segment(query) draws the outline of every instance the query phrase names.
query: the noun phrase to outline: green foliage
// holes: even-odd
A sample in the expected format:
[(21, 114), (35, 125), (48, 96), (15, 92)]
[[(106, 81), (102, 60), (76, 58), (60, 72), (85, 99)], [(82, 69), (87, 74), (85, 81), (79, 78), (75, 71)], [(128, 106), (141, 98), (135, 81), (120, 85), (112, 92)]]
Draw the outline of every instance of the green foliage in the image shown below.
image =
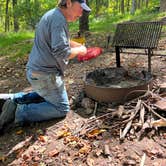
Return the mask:
[[(104, 33), (114, 33), (116, 26), (116, 24), (121, 22), (128, 21), (136, 21), (140, 22), (143, 21), (147, 21), (158, 20), (165, 16), (166, 13), (159, 13), (158, 11), (159, 1), (156, 0), (152, 0), (148, 8), (140, 9), (136, 11), (134, 15), (130, 15), (130, 12), (126, 12), (125, 14), (122, 14), (113, 8), (116, 4), (116, 1), (114, 0), (113, 3), (106, 4), (107, 7), (102, 6), (102, 7), (98, 9), (98, 13), (96, 14), (93, 10), (90, 14), (89, 19), (89, 28), (91, 32)], [(30, 53), (33, 44), (34, 32), (29, 32), (25, 31), (27, 32), (9, 33), (0, 34), (0, 56), (7, 56), (11, 57), (12, 60), (17, 60), (15, 59), (20, 58)], [(21, 25), (21, 29), (25, 28), (26, 29), (28, 25), (32, 27), (35, 26), (42, 14), (47, 10), (55, 6), (54, 3), (50, 0), (42, 0), (43, 3), (38, 4), (39, 0), (35, 2), (35, 0), (31, 1), (31, 5), (30, 6), (26, 6), (25, 0), (24, 0), (18, 5), (17, 15), (19, 15), (19, 22)], [(70, 32), (73, 33), (77, 32), (79, 29), (79, 21), (77, 21), (77, 22), (69, 24)], [(95, 4), (91, 2), (90, 4), (92, 9), (95, 8)], [(36, 4), (36, 7), (34, 11), (34, 6)], [(23, 7), (21, 12), (20, 9), (21, 7)], [(29, 9), (31, 11), (28, 15), (28, 14)], [(100, 2), (102, 5), (103, 0), (102, 2)], [(103, 10), (106, 9), (108, 10)], [(32, 14), (31, 16), (30, 13)]]
[(34, 34), (35, 33), (29, 32), (21, 32), (17, 33), (12, 33), (0, 34), (0, 56), (10, 56), (10, 58), (14, 60), (25, 55), (29, 53), (32, 47), (33, 40)]
[[(154, 8), (150, 8), (152, 9), (136, 10), (138, 11), (134, 14), (136, 15), (130, 15), (129, 13), (125, 14), (120, 14), (120, 13), (115, 15), (114, 13), (107, 14), (103, 14), (97, 17), (92, 17), (94, 16), (90, 15), (89, 20), (90, 31), (95, 32), (108, 32), (110, 33), (115, 31), (116, 25), (118, 23), (128, 21), (134, 21), (138, 22), (145, 21), (153, 21), (161, 19), (161, 17), (164, 17), (165, 13), (160, 13), (156, 11), (154, 11)], [(78, 22), (70, 24), (70, 30), (74, 32), (78, 31)]]
[(43, 14), (48, 10), (54, 7), (55, 6), (55, 2), (50, 0), (39, 0), (29, 1), (25, 0), (23, 1), (17, 5), (16, 14), (21, 23), (22, 23), (21, 26), (26, 29), (35, 29), (36, 25)]
[(12, 32), (11, 34), (11, 32), (9, 33), (0, 34), (0, 49), (2, 49), (4, 47), (11, 46), (11, 45), (20, 43), (20, 42), (28, 39), (32, 39), (34, 36), (35, 35), (31, 32), (22, 32), (16, 33)]

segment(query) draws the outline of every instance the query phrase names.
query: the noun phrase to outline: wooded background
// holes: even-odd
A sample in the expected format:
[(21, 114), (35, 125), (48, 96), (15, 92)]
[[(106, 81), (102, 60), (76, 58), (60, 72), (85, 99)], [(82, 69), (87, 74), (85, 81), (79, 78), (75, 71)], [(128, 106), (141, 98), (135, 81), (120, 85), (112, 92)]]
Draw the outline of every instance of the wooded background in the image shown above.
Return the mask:
[[(16, 31), (14, 32), (16, 32), (20, 30), (34, 30), (39, 20), (44, 13), (48, 10), (55, 7), (57, 5), (58, 1), (59, 0), (5, 0), (0, 0), (0, 32)], [(162, 11), (160, 12), (166, 11), (166, 0), (87, 0), (87, 2), (92, 9), (92, 12), (89, 14), (85, 12), (83, 16), (80, 20), (80, 30), (87, 30), (89, 29), (88, 24), (89, 20), (89, 15), (92, 19), (103, 15), (109, 15), (112, 17), (119, 14), (129, 14), (133, 15), (135, 14), (137, 10), (145, 10), (151, 8), (155, 11)]]

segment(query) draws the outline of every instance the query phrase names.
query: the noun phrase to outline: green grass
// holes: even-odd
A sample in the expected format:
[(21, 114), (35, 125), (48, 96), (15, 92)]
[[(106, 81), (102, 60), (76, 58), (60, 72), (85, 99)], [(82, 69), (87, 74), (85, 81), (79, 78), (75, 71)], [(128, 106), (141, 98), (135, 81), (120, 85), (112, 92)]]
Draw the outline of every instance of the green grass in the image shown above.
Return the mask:
[(13, 32), (9, 32), (11, 33), (0, 34), (0, 49), (4, 47), (9, 46), (11, 45), (20, 43), (20, 42), (28, 39), (32, 39), (34, 37), (34, 33), (32, 32), (21, 32), (17, 33)]
[(32, 43), (34, 36), (34, 32), (20, 32), (18, 33), (12, 33), (0, 34), (0, 56), (9, 56), (11, 60), (13, 60), (15, 61), (16, 59), (21, 57), (29, 53), (32, 47)]
[(119, 23), (127, 21), (134, 21), (138, 22), (147, 21), (155, 21), (160, 19), (165, 16), (165, 13), (152, 12), (145, 10), (143, 11), (138, 11), (134, 14), (136, 15), (125, 14), (125, 15), (120, 14), (116, 15), (109, 15), (101, 16), (98, 18), (94, 19), (90, 21), (90, 29), (91, 31), (100, 32), (114, 32), (116, 27), (116, 24)]

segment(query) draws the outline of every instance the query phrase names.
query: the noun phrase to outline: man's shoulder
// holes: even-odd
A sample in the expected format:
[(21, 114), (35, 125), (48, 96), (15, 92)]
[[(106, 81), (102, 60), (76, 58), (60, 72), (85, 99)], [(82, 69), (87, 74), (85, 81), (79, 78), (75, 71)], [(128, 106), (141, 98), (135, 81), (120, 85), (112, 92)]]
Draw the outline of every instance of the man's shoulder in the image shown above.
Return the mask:
[(42, 16), (46, 18), (51, 16), (54, 15), (55, 11), (56, 13), (56, 9), (54, 8), (49, 10)]
[(63, 15), (59, 9), (58, 8), (54, 8), (50, 10), (45, 13), (43, 17), (48, 20), (49, 20), (57, 22), (64, 22), (65, 20), (64, 16)]

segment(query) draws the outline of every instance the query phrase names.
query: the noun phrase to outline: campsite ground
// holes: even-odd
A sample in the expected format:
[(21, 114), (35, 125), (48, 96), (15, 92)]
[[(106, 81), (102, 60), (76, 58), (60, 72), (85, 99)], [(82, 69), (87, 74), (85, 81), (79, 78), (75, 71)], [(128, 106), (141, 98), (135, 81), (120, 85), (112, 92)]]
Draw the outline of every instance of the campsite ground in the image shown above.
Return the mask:
[[(102, 166), (130, 166), (144, 165), (149, 166), (166, 166), (166, 138), (165, 127), (158, 130), (153, 129), (141, 139), (127, 135), (123, 141), (119, 141), (119, 128), (108, 129), (110, 127), (92, 130), (91, 135), (88, 135), (88, 132), (82, 127), (88, 124), (93, 128), (93, 123), (91, 123), (93, 119), (92, 114), (88, 115), (87, 114), (86, 110), (78, 104), (72, 107), (66, 118), (57, 120), (53, 120), (46, 122), (31, 124), (22, 128), (19, 127), (6, 129), (6, 131), (0, 138), (0, 166), (4, 166), (8, 165), (15, 166), (61, 166), (66, 165), (77, 166), (82, 166), (86, 165), (91, 166), (95, 165)], [(71, 61), (65, 75), (65, 80), (68, 93), (71, 104), (72, 105), (77, 101), (80, 94), (84, 92), (83, 77), (89, 72), (98, 68), (115, 67), (115, 53), (111, 53), (112, 48), (105, 49), (106, 41), (106, 35), (92, 34), (87, 37), (87, 47), (98, 46), (103, 47), (103, 52), (99, 57), (83, 62), (79, 62), (75, 59)], [(7, 56), (0, 57), (0, 93), (12, 93), (24, 90), (29, 90), (29, 85), (25, 76), (25, 66), (27, 61), (28, 55), (14, 62), (9, 61)], [(127, 70), (140, 69), (146, 69), (147, 65), (147, 57), (142, 55), (122, 54), (122, 64)], [(166, 82), (166, 56), (154, 56), (152, 59), (152, 72), (159, 84)], [(109, 113), (109, 109), (112, 109), (113, 105), (105, 103), (97, 103), (96, 117), (99, 117), (104, 114)], [(161, 39), (157, 52), (160, 53), (166, 50), (166, 38)], [(117, 121), (113, 121), (115, 125)]]

